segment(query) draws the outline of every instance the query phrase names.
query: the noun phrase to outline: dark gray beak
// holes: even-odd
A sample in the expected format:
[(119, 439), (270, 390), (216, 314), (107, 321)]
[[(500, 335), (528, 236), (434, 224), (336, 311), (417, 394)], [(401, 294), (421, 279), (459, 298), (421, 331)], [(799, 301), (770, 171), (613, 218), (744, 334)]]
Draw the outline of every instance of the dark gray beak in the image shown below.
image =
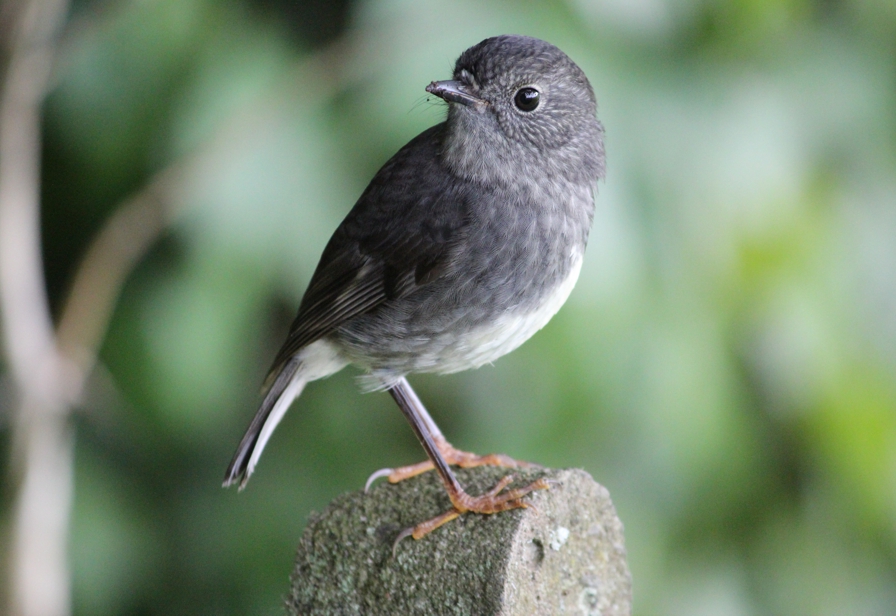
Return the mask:
[(487, 105), (487, 101), (471, 94), (466, 91), (467, 86), (460, 81), (450, 80), (445, 81), (433, 81), (426, 87), (426, 91), (439, 97), (448, 102), (458, 103), (475, 108), (482, 108)]

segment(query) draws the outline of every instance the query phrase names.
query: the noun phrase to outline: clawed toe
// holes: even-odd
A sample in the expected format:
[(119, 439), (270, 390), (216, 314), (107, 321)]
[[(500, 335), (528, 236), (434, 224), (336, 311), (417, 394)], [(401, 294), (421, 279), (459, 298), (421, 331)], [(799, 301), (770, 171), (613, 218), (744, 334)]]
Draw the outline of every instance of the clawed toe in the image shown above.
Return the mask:
[(506, 487), (516, 479), (512, 474), (504, 477), (491, 489), (483, 495), (476, 497), (471, 496), (462, 490), (455, 494), (449, 493), (454, 508), (440, 515), (400, 532), (393, 546), (393, 556), (399, 542), (408, 537), (418, 540), (445, 524), (465, 513), (493, 514), (519, 508), (529, 508), (533, 505), (520, 500), (533, 491), (550, 488), (551, 482), (545, 479), (539, 479), (526, 486), (505, 491)]
[(444, 437), (403, 376), (388, 390), (410, 423), (429, 458), (428, 462), (396, 469), (384, 469), (372, 475), (367, 484), (382, 476), (388, 476), (389, 481), (394, 483), (432, 469), (436, 470), (445, 488), (453, 508), (439, 516), (400, 532), (393, 547), (393, 554), (398, 542), (409, 536), (419, 539), (446, 523), (465, 513), (492, 514), (513, 509), (529, 507), (521, 499), (532, 491), (551, 487), (545, 480), (540, 479), (522, 488), (505, 490), (513, 480), (512, 476), (505, 476), (489, 491), (478, 497), (472, 497), (465, 492), (450, 467), (454, 465), (468, 468), (484, 465), (516, 468), (534, 466), (499, 454), (481, 456), (455, 449)]
[[(482, 466), (494, 466), (508, 468), (541, 468), (539, 465), (514, 459), (502, 454), (490, 454), (482, 456), (454, 448), (450, 443), (443, 439), (438, 439), (436, 443), (439, 451), (447, 464), (467, 469)], [(433, 461), (427, 460), (416, 464), (394, 468), (386, 468), (378, 470), (369, 477), (365, 485), (365, 491), (368, 491), (370, 487), (377, 479), (386, 477), (389, 482), (394, 484), (434, 469)]]
[(365, 484), (364, 491), (368, 492), (372, 484), (378, 479), (382, 477), (387, 477), (394, 473), (394, 469), (390, 468), (384, 468), (376, 471), (370, 475)]
[(393, 545), (393, 557), (395, 556), (398, 544), (404, 539), (408, 537), (412, 537), (417, 541), (446, 523), (459, 517), (461, 513), (454, 509), (421, 523), (416, 526), (402, 530), (397, 537)]

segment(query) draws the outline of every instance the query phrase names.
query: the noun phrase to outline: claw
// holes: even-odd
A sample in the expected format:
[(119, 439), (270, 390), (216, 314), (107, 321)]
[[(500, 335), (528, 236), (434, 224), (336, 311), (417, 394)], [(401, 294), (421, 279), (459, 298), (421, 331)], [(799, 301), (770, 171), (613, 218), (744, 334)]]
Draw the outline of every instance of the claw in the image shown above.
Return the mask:
[[(442, 437), (436, 440), (438, 449), (447, 464), (467, 468), (472, 468), (480, 466), (493, 466), (509, 468), (541, 468), (539, 465), (514, 459), (502, 454), (490, 454), (482, 456), (456, 449)], [(368, 481), (368, 487), (375, 478), (387, 476), (390, 483), (397, 483), (428, 471), (433, 470), (434, 466), (430, 459), (416, 464), (378, 471)]]
[(400, 532), (393, 546), (393, 557), (395, 556), (398, 543), (409, 536), (416, 540), (420, 539), (441, 526), (459, 517), (463, 513), (456, 509), (452, 509), (447, 512), (421, 523), (414, 527), (408, 528)]
[(529, 509), (531, 509), (536, 515), (540, 515), (540, 511), (533, 503), (529, 502), (518, 501), (520, 502), (520, 508)]
[(404, 539), (408, 537), (413, 535), (415, 529), (413, 528), (407, 528), (401, 531), (398, 535), (393, 544), (392, 551), (392, 555), (394, 559), (397, 554), (397, 548), (399, 543)]
[(533, 491), (551, 488), (546, 479), (539, 479), (527, 486), (505, 491), (506, 487), (515, 479), (513, 475), (504, 476), (492, 489), (478, 497), (473, 497), (464, 492), (454, 495), (450, 495), (454, 508), (436, 517), (421, 523), (414, 527), (405, 529), (399, 533), (393, 545), (393, 558), (396, 554), (398, 543), (408, 537), (418, 540), (445, 524), (466, 513), (492, 514), (518, 508), (539, 510), (531, 503), (523, 501), (522, 498)]
[(395, 469), (389, 468), (384, 468), (376, 471), (370, 475), (365, 484), (365, 488), (364, 489), (365, 493), (368, 492), (372, 484), (378, 479), (382, 477), (387, 477), (393, 473)]

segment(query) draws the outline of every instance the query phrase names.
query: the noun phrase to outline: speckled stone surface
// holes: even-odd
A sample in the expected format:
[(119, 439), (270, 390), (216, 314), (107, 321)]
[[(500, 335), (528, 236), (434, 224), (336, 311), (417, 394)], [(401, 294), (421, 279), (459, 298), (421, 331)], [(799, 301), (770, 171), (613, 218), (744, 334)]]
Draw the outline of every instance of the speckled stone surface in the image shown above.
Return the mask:
[[(525, 497), (535, 507), (488, 516), (470, 514), (453, 521), (420, 540), (406, 539), (392, 552), (393, 542), (400, 530), (448, 510), (449, 502), (434, 472), (395, 485), (380, 483), (367, 494), (361, 491), (339, 496), (321, 514), (313, 514), (301, 539), (287, 605), (290, 615), (468, 615), (534, 616), (540, 615), (624, 616), (631, 613), (631, 577), (627, 566), (622, 527), (607, 491), (582, 470), (545, 470), (517, 470), (515, 486), (524, 485), (541, 476), (552, 478), (554, 487)], [(483, 493), (509, 471), (486, 467), (458, 472), (458, 478), (471, 494)]]

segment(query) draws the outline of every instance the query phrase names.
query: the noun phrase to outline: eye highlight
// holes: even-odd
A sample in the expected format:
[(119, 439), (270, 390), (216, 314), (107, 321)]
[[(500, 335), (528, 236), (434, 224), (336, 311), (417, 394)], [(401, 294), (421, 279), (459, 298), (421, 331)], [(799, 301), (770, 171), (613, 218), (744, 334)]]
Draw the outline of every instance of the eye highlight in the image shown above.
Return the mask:
[(527, 112), (534, 111), (538, 106), (540, 102), (540, 92), (536, 89), (532, 87), (524, 87), (517, 91), (514, 97), (514, 104), (520, 111)]

